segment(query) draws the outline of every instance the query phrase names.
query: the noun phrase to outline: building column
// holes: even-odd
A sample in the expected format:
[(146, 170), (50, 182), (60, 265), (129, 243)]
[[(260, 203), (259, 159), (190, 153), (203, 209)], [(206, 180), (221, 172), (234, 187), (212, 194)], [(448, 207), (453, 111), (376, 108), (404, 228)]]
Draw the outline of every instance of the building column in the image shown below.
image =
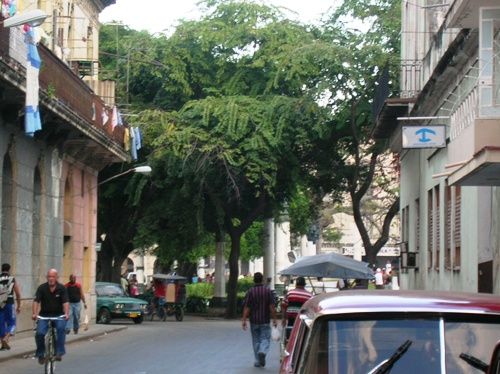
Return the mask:
[(308, 241), (307, 235), (303, 235), (301, 238), (300, 248), (301, 252), (300, 255), (301, 257), (306, 256), (311, 256), (316, 254), (316, 248), (315, 246), (312, 242)]
[(225, 285), (226, 287), (225, 274), (225, 266), (224, 251), (225, 243), (222, 241), (216, 243), (215, 268), (214, 291), (214, 299), (222, 300), (226, 298), (226, 292)]
[(279, 276), (278, 272), (288, 267), (292, 264), (289, 259), (288, 254), (291, 250), (290, 233), (290, 225), (289, 218), (287, 214), (282, 214), (280, 218), (280, 222), (275, 225), (275, 279), (278, 284), (283, 282), (279, 281)]
[(270, 218), (265, 220), (265, 229), (264, 227), (265, 235), (264, 262), (263, 266), (264, 274), (264, 278), (271, 278), (271, 288), (274, 289), (275, 265), (275, 226), (274, 219)]
[(146, 281), (144, 271), (144, 253), (143, 249), (139, 249), (137, 252), (136, 260), (134, 264), (135, 266), (135, 270), (137, 274), (137, 279), (140, 284), (146, 284)]

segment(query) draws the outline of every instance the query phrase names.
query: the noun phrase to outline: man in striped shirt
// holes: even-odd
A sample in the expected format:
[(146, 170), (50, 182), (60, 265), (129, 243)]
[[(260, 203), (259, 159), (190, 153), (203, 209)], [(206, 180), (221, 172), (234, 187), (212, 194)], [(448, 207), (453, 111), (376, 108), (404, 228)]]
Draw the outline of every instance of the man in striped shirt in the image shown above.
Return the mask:
[(274, 326), (277, 325), (275, 312), (274, 297), (271, 290), (263, 284), (263, 274), (257, 271), (254, 275), (254, 281), (255, 285), (248, 291), (245, 297), (242, 321), (242, 326), (243, 330), (247, 330), (247, 319), (250, 318), (250, 326), (255, 360), (254, 367), (264, 367), (266, 355), (269, 350), (271, 335), (270, 318), (272, 317)]
[(296, 288), (288, 292), (282, 304), (283, 316), (283, 325), (293, 326), (295, 319), (299, 312), (303, 304), (312, 297), (312, 294), (304, 288), (306, 284), (304, 277), (298, 277), (296, 280)]

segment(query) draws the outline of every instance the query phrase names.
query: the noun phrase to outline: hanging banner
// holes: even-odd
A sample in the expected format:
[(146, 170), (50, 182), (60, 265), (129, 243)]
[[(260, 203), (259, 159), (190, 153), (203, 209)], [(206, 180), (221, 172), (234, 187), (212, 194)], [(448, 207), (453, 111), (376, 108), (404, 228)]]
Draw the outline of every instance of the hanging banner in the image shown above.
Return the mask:
[(404, 149), (421, 148), (442, 148), (446, 147), (446, 132), (445, 125), (435, 125), (431, 126), (402, 126), (402, 146)]

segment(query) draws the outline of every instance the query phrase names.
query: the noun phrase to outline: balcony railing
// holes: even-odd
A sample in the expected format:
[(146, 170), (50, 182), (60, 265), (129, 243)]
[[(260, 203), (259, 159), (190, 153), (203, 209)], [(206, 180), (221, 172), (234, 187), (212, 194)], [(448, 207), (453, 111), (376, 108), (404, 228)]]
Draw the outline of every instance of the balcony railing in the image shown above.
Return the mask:
[(421, 91), (422, 79), (422, 61), (418, 60), (402, 60), (401, 63), (401, 98), (416, 98)]
[[(95, 94), (87, 84), (75, 74), (71, 70), (67, 65), (63, 62), (44, 45), (39, 44), (38, 49), (42, 62), (39, 78), (41, 91), (42, 89), (48, 97), (55, 101), (75, 114), (80, 118), (88, 125), (94, 127), (121, 146), (123, 146), (124, 130), (123, 126), (117, 126), (113, 129), (110, 124), (104, 124), (102, 114), (106, 109), (104, 102), (99, 96)], [(12, 70), (25, 77), (25, 68), (20, 60), (21, 54), (16, 50), (24, 48), (22, 44), (22, 33), (17, 29), (5, 29), (0, 26), (0, 59), (6, 62)], [(14, 35), (9, 36), (11, 30)], [(11, 43), (16, 45), (11, 47)]]

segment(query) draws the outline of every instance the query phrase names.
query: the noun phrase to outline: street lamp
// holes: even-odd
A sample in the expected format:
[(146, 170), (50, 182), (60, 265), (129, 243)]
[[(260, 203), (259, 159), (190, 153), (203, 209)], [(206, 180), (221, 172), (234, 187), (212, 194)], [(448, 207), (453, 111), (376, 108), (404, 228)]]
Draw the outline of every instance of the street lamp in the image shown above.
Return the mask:
[(123, 172), (106, 179), (97, 184), (97, 186), (99, 186), (121, 176), (131, 173), (133, 173), (146, 174), (146, 175), (150, 174), (152, 170), (150, 166), (146, 165), (142, 166), (138, 166), (127, 170)]

